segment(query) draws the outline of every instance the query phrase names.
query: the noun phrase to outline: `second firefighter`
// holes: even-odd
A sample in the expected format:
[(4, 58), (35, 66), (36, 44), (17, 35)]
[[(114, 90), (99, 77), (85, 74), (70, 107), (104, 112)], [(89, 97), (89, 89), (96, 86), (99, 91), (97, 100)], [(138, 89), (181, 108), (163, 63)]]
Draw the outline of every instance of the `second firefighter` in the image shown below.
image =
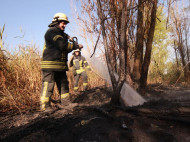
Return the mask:
[(81, 75), (83, 79), (83, 90), (85, 91), (87, 89), (88, 83), (88, 77), (86, 71), (86, 69), (90, 71), (91, 71), (90, 67), (87, 62), (85, 58), (85, 57), (82, 56), (80, 50), (81, 49), (77, 49), (73, 51), (73, 55), (70, 62), (70, 67), (74, 67), (72, 69), (74, 77), (74, 91), (77, 92), (79, 88), (78, 85), (79, 79)]

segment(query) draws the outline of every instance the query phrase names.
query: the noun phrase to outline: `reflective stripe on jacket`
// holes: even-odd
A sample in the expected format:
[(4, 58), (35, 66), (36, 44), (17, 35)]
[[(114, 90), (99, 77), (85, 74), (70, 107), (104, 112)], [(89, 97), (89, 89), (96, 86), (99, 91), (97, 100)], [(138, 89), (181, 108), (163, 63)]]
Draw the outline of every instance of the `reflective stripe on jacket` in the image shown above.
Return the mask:
[(90, 69), (90, 67), (87, 62), (85, 58), (82, 56), (81, 55), (77, 56), (74, 55), (73, 60), (72, 58), (73, 70), (76, 71), (77, 74), (81, 74), (84, 70), (85, 72), (85, 68)]

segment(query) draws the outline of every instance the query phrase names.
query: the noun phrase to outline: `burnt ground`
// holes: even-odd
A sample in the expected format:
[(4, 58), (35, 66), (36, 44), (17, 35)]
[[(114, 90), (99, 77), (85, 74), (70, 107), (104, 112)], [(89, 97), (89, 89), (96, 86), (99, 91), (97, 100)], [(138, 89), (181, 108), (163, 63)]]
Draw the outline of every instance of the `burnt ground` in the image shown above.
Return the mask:
[(165, 86), (157, 84), (149, 86), (147, 93), (143, 96), (149, 101), (142, 106), (130, 107), (125, 107), (111, 106), (109, 103), (111, 94), (112, 93), (103, 88), (95, 88), (86, 92), (82, 92), (78, 95), (73, 97), (72, 101), (79, 104), (77, 107), (70, 107), (60, 110), (54, 110), (47, 112), (41, 112), (33, 111), (20, 114), (1, 114), (0, 119), (0, 142), (10, 142), (15, 141), (24, 142), (28, 141), (35, 142), (39, 141), (56, 142), (62, 141), (63, 142), (137, 142), (190, 142), (190, 88), (181, 87)]

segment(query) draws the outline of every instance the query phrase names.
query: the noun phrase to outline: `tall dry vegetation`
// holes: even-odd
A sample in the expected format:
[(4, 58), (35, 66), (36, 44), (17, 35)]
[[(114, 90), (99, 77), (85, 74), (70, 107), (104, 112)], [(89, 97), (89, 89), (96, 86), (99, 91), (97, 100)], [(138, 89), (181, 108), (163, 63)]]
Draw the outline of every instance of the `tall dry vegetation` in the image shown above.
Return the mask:
[(16, 110), (14, 109), (21, 111), (32, 109), (36, 109), (38, 105), (39, 101), (39, 96), (41, 89), (41, 82), (40, 61), (40, 53), (39, 53), (37, 48), (33, 45), (24, 46), (20, 45), (18, 50), (13, 53), (7, 52), (6, 52), (5, 56), (7, 56), (6, 64), (4, 64), (3, 68), (3, 72), (5, 79), (4, 85), (0, 86), (1, 90), (0, 95), (0, 105), (1, 111)]

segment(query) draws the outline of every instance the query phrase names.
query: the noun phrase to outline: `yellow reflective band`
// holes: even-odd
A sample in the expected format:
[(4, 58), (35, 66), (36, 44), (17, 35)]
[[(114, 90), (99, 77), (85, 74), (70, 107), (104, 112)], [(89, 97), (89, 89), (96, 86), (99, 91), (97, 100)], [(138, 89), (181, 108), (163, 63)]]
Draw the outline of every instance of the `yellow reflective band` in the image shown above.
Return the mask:
[(61, 99), (63, 99), (69, 96), (69, 93), (66, 93), (61, 95)]
[(84, 61), (84, 63), (87, 63), (87, 61)]
[(71, 50), (73, 49), (73, 43), (68, 43), (68, 49)]
[(47, 68), (60, 69), (67, 69), (66, 63), (64, 62), (50, 61), (42, 61), (41, 64), (41, 68)]
[(55, 65), (41, 65), (41, 68), (47, 68), (60, 69), (67, 69), (67, 66), (63, 66)]
[(77, 74), (79, 74), (83, 72), (84, 71), (86, 70), (83, 69), (78, 69), (80, 70), (76, 70)]
[(87, 69), (90, 69), (90, 66), (86, 66)]
[(45, 110), (45, 104), (42, 104), (41, 106), (41, 110)]
[(63, 65), (41, 65), (41, 67), (48, 67), (46, 66), (55, 67), (67, 67)]
[(42, 93), (42, 97), (45, 97), (46, 95), (47, 90), (48, 86), (48, 82), (44, 82), (43, 92)]
[(42, 96), (40, 100), (42, 104), (48, 102), (49, 102), (49, 97), (44, 97)]
[(59, 38), (62, 38), (63, 40), (63, 36), (59, 35), (57, 35), (53, 37), (53, 41), (55, 41)]
[(82, 61), (83, 60), (79, 61), (79, 64), (81, 68), (82, 66)]
[(74, 87), (74, 90), (77, 90), (78, 88), (79, 87)]
[(67, 63), (63, 62), (53, 61), (41, 61), (41, 64), (58, 64), (65, 65)]
[(83, 83), (83, 86), (87, 86), (89, 84), (87, 83)]
[(41, 66), (64, 66), (66, 65), (62, 65), (50, 64), (41, 64)]
[(46, 42), (43, 47), (43, 53), (46, 48)]

